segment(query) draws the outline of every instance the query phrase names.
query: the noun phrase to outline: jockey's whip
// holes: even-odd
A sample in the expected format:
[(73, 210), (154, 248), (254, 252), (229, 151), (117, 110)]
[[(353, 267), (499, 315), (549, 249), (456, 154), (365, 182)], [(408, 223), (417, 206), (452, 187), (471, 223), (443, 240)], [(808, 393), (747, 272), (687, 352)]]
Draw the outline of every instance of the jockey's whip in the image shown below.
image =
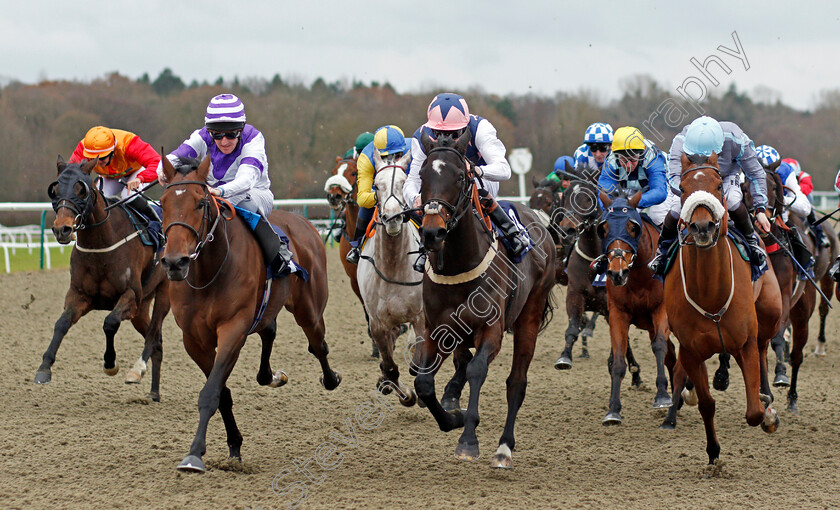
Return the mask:
[(837, 209), (836, 209), (832, 212), (823, 216), (823, 217), (814, 222), (812, 226), (816, 226), (820, 224), (828, 219), (838, 212), (840, 212), (840, 208), (839, 208)]
[(816, 290), (822, 297), (828, 305), (829, 307), (833, 309), (830, 300), (821, 290), (814, 280), (796, 259), (792, 252), (771, 232), (767, 233), (788, 256), (812, 284)]

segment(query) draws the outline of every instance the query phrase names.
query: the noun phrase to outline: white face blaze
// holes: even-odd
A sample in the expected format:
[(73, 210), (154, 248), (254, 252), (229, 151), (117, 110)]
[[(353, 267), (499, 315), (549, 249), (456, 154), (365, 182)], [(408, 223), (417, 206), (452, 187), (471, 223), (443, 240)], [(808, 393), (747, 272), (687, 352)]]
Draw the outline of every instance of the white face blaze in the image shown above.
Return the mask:
[(406, 176), (405, 171), (396, 166), (390, 166), (378, 171), (374, 179), (375, 186), (380, 218), (394, 218), (393, 221), (386, 221), (386, 231), (391, 235), (395, 235), (400, 232), (402, 225), (402, 217), (398, 216), (403, 210), (403, 202), (402, 191)]
[(441, 175), (443, 168), (446, 164), (441, 160), (436, 160), (432, 162), (432, 169), (439, 175)]

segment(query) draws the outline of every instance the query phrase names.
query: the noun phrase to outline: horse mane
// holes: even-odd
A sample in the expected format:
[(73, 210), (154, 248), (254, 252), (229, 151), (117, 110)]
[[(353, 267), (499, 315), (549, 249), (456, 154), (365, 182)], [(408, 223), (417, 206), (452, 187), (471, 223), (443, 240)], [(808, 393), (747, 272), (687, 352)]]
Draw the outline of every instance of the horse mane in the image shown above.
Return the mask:
[(772, 172), (767, 172), (771, 177), (774, 182), (775, 186), (775, 194), (774, 215), (781, 215), (784, 207), (784, 187), (780, 175), (774, 171)]

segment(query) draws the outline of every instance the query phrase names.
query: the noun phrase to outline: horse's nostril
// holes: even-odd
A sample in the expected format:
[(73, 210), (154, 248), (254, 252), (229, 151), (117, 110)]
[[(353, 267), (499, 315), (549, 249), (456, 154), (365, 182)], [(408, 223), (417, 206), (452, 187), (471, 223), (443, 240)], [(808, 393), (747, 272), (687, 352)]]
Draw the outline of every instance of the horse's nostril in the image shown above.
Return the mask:
[(442, 228), (438, 228), (435, 234), (435, 238), (439, 240), (442, 240), (446, 235), (446, 229)]

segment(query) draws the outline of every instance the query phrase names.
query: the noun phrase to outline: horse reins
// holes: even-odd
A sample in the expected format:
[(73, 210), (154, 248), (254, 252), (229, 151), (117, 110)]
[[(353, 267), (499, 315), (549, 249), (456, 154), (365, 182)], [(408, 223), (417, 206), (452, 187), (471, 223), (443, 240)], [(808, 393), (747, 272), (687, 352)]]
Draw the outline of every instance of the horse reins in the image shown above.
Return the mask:
[[(198, 230), (188, 223), (178, 221), (170, 223), (164, 230), (164, 236), (168, 232), (170, 228), (177, 225), (185, 228), (192, 232), (196, 238), (197, 244), (192, 254), (188, 255), (191, 261), (196, 260), (204, 246), (215, 239), (214, 233), (222, 217), (227, 221), (235, 217), (235, 211), (229, 202), (221, 198), (218, 198), (210, 194), (207, 183), (202, 181), (181, 181), (176, 183), (172, 183), (165, 186), (165, 190), (175, 186), (191, 184), (202, 186), (205, 194), (202, 217), (202, 221)], [(186, 278), (189, 272), (189, 266), (184, 279), (189, 286), (195, 290), (202, 290), (206, 288), (217, 279), (230, 254), (230, 246), (225, 223), (225, 239), (227, 248), (224, 259), (218, 268), (212, 279), (206, 284), (200, 287), (194, 287)], [(216, 217), (212, 226), (202, 238), (200, 233), (210, 221), (210, 210), (209, 205), (211, 201), (216, 207)], [(232, 215), (228, 218), (223, 215), (219, 202), (226, 204), (230, 208)]]

